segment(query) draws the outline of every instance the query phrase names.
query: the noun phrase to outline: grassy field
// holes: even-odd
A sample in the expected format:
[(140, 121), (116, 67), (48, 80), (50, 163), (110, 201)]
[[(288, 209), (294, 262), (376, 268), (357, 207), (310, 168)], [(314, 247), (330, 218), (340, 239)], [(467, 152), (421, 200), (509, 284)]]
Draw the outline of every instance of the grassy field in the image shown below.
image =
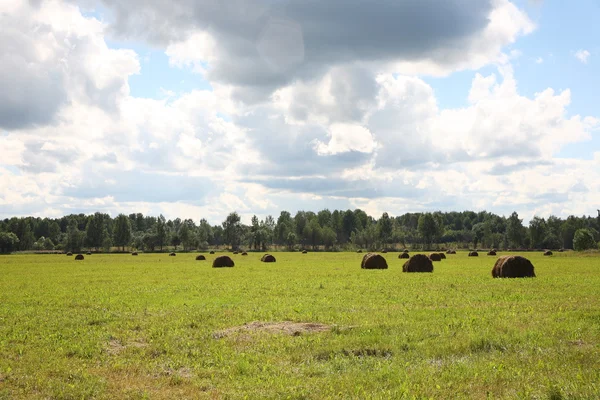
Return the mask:
[(490, 271), (497, 257), (470, 258), (463, 252), (435, 264), (434, 274), (403, 274), (397, 253), (386, 254), (390, 269), (382, 271), (360, 270), (361, 253), (276, 253), (277, 264), (260, 264), (260, 254), (234, 255), (235, 269), (211, 269), (211, 261), (194, 261), (195, 254), (163, 255), (93, 255), (80, 262), (63, 255), (0, 256), (0, 399), (123, 399), (212, 398), (216, 399), (435, 398), (600, 399), (600, 257), (563, 254), (543, 258), (540, 253), (525, 255), (535, 264), (537, 279), (492, 279)]

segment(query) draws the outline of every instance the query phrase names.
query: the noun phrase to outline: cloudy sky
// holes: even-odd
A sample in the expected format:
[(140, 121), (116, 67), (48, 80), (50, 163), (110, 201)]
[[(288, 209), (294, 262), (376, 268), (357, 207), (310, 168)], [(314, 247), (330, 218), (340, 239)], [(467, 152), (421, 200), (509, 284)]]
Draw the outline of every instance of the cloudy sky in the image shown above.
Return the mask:
[(83, 212), (138, 212), (219, 222), (234, 209), (248, 222), (251, 215), (278, 215), (280, 211), (361, 208), (373, 215), (436, 210), (486, 210), (506, 215), (515, 210), (527, 220), (533, 216), (596, 214), (600, 197), (600, 0), (556, 1), (512, 0), (406, 0), (386, 1), (341, 0), (0, 0), (0, 218), (16, 215), (55, 216)]

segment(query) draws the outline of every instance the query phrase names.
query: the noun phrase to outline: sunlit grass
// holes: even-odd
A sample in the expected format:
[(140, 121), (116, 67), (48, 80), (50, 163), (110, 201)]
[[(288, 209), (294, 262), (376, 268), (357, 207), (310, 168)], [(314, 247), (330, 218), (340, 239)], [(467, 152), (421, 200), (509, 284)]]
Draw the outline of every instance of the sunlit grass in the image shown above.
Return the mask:
[[(360, 270), (361, 253), (277, 253), (277, 263), (261, 264), (259, 254), (232, 255), (237, 265), (231, 269), (211, 269), (211, 260), (195, 261), (195, 255), (91, 255), (81, 262), (63, 255), (0, 256), (0, 398), (299, 398), (600, 398), (600, 258), (561, 254), (549, 257), (529, 253), (538, 277), (534, 279), (491, 279), (491, 269), (496, 257), (469, 258), (463, 252), (435, 264), (434, 274), (403, 274), (397, 253), (386, 253), (389, 270)], [(213, 333), (254, 321), (316, 322), (332, 326), (330, 331), (289, 335), (250, 331), (219, 338)]]

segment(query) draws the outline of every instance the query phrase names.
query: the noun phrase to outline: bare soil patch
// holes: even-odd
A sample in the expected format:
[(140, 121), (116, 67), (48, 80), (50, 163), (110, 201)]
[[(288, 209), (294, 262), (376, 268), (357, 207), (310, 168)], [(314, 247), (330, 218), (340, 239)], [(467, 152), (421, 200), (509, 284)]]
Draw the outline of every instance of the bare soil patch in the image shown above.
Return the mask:
[(216, 339), (218, 339), (231, 336), (238, 333), (257, 333), (261, 332), (273, 334), (283, 334), (293, 336), (298, 336), (303, 334), (329, 331), (332, 327), (328, 325), (316, 323), (309, 323), (285, 321), (281, 322), (266, 322), (254, 321), (240, 326), (229, 328), (215, 332), (212, 336)]

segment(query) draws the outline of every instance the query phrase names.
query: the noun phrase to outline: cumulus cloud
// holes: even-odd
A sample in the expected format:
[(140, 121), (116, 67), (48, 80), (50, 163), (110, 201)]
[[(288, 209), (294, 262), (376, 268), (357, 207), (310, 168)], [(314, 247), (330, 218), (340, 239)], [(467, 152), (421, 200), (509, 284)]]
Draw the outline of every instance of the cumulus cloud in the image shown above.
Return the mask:
[(581, 63), (586, 64), (587, 64), (591, 54), (588, 50), (580, 49), (575, 54), (575, 56)]

